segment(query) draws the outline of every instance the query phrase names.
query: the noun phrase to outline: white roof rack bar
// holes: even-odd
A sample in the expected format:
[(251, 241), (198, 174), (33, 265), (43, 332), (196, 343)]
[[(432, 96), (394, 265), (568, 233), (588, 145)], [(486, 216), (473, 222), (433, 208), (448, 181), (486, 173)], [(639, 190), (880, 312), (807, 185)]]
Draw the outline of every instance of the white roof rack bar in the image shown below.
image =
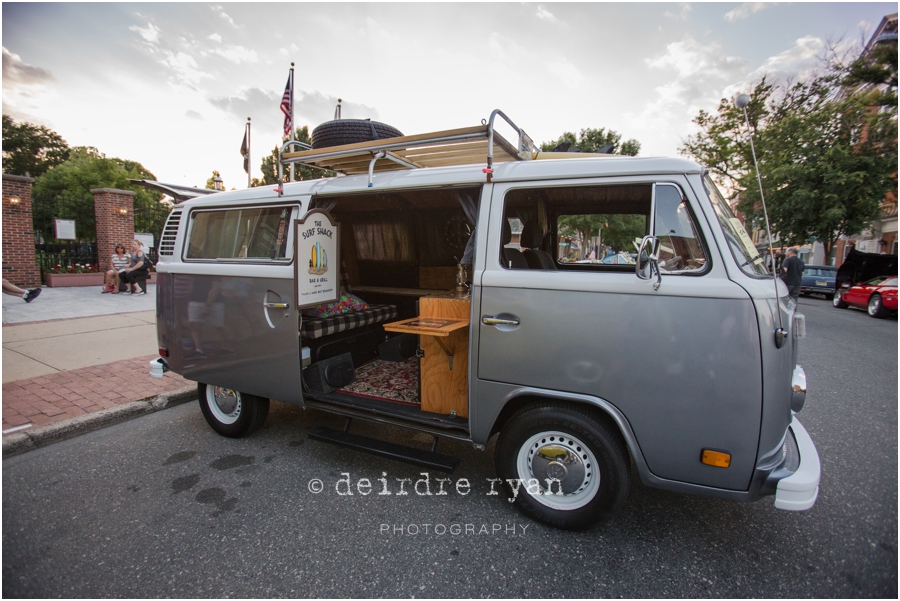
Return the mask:
[[(490, 183), (495, 160), (513, 161), (534, 159), (537, 150), (531, 138), (499, 109), (492, 112), (489, 119), (478, 126), (406, 136), (314, 149), (303, 143), (295, 141), (287, 141), (279, 150), (279, 180), (283, 179), (283, 169), (285, 165), (297, 163), (320, 169), (335, 171), (347, 174), (360, 174), (368, 172), (371, 188), (375, 171), (395, 170), (399, 168), (415, 169), (455, 164), (475, 164), (486, 159), (488, 166), (482, 170)], [(515, 146), (494, 131), (494, 122), (498, 115), (516, 131), (518, 138)], [(293, 152), (286, 152), (290, 145), (301, 146), (304, 150)], [(495, 159), (496, 152), (502, 153), (502, 159)]]
[(522, 129), (517, 126), (499, 109), (495, 109), (491, 114), (488, 125), (489, 136), (488, 139), (488, 150), (487, 167), (484, 171), (487, 175), (487, 181), (490, 182), (493, 171), (493, 164), (494, 118), (499, 115), (518, 133), (518, 145), (517, 154), (521, 160), (526, 160), (525, 152), (529, 158), (533, 158), (533, 152), (538, 151), (531, 139)]

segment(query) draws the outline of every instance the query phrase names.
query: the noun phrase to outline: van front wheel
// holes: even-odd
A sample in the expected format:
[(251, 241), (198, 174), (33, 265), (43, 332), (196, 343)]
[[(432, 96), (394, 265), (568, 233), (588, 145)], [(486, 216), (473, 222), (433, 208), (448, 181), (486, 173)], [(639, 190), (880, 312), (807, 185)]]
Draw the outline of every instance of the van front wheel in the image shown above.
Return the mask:
[(198, 388), (198, 397), (203, 415), (209, 425), (220, 435), (235, 438), (246, 436), (258, 429), (264, 422), (269, 412), (269, 399), (243, 393), (232, 389), (199, 383)]
[(525, 408), (511, 418), (501, 432), (496, 451), (496, 469), (508, 495), (520, 510), (534, 519), (549, 525), (570, 530), (581, 530), (608, 519), (624, 504), (630, 484), (630, 462), (626, 446), (617, 432), (588, 409), (555, 403), (546, 403)]

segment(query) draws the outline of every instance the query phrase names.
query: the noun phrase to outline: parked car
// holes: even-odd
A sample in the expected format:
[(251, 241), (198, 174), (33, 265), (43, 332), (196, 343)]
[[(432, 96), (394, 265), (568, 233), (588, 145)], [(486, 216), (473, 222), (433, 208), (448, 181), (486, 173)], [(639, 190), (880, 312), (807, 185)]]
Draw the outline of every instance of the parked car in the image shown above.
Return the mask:
[(632, 257), (627, 254), (623, 253), (618, 253), (618, 254), (606, 256), (599, 263), (610, 265), (634, 265), (636, 262)]
[(896, 313), (898, 308), (897, 292), (898, 276), (881, 276), (850, 288), (849, 284), (844, 284), (841, 289), (837, 290), (833, 299), (833, 303), (836, 308), (845, 308), (849, 306), (866, 309), (871, 317), (882, 318), (891, 313)]
[[(836, 290), (857, 285), (877, 277), (898, 276), (898, 255), (886, 255), (861, 252), (853, 249), (846, 256), (836, 276)], [(843, 286), (846, 282), (850, 286)]]
[(829, 299), (833, 299), (836, 288), (836, 277), (838, 269), (832, 266), (814, 265), (809, 265), (804, 268), (801, 284), (801, 295), (814, 294), (823, 294)]

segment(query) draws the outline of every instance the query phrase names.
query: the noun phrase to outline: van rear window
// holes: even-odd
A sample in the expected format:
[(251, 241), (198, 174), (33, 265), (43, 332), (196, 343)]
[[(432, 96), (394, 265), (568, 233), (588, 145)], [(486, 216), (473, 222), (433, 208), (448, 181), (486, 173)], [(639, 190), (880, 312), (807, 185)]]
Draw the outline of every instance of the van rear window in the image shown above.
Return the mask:
[(221, 259), (276, 260), (285, 258), (289, 231), (288, 225), (291, 212), (291, 207), (267, 207), (263, 208), (240, 208), (225, 210), (198, 211), (193, 213), (186, 259)]

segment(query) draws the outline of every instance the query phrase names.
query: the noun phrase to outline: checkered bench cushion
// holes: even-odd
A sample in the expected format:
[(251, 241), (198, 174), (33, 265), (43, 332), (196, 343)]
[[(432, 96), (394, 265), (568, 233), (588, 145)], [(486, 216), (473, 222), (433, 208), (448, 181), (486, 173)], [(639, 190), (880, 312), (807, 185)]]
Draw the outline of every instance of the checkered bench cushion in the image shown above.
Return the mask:
[(371, 305), (369, 309), (325, 318), (303, 318), (301, 329), (302, 336), (309, 339), (316, 339), (333, 334), (372, 324), (381, 323), (397, 317), (397, 307), (393, 305)]

